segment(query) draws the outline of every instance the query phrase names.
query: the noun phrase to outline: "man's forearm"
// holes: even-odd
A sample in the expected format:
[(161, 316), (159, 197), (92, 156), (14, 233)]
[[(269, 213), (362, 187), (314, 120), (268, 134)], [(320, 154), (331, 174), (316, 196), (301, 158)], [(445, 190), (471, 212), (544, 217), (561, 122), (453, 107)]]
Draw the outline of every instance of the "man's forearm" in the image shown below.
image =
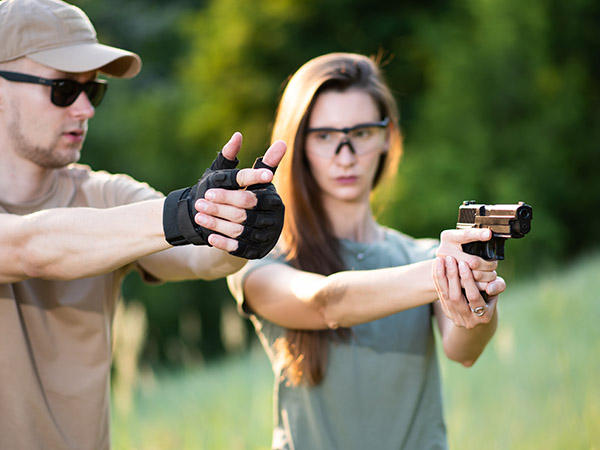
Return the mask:
[(14, 282), (29, 278), (58, 279), (73, 279), (92, 276), (110, 271), (136, 260), (141, 257), (169, 248), (169, 244), (165, 241), (162, 225), (162, 217), (163, 199), (157, 199), (106, 209), (82, 208), (60, 208), (41, 211), (25, 216), (1, 215), (0, 220), (2, 231), (0, 245), (0, 283)]
[(156, 278), (162, 281), (177, 281), (195, 279), (212, 280), (222, 278), (239, 270), (247, 263), (246, 259), (233, 256), (226, 252), (213, 247), (191, 246), (174, 247), (167, 250), (146, 256), (138, 260), (142, 268)]

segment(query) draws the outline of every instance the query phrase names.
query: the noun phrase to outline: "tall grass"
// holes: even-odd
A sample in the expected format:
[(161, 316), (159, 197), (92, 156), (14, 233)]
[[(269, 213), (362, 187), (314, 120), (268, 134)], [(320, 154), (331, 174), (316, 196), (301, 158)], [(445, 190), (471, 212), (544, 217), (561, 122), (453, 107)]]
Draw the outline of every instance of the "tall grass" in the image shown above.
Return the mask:
[(174, 373), (163, 373), (142, 383), (135, 402), (135, 412), (126, 416), (120, 414), (118, 409), (113, 410), (113, 450), (164, 450), (168, 449), (185, 450), (269, 450), (272, 426), (271, 409), (273, 376), (266, 357), (259, 347), (251, 352), (200, 368)]
[(442, 365), (449, 437), (453, 448), (458, 449), (600, 449), (600, 257), (596, 256), (581, 261), (559, 274), (554, 273), (508, 289), (500, 300), (500, 326), (490, 346), (476, 365), (468, 370), (446, 361)]
[[(600, 254), (574, 264), (560, 273), (552, 273), (535, 279), (511, 284), (500, 300), (500, 324), (496, 335), (476, 365), (468, 369), (441, 357), (445, 402), (445, 411), (451, 450), (484, 449), (528, 450), (533, 449), (600, 449)], [(270, 448), (272, 384), (272, 373), (260, 348), (220, 363), (180, 373), (157, 375), (152, 383), (142, 384), (136, 395), (133, 412), (128, 415), (113, 412), (113, 443), (116, 450), (149, 449), (265, 450)]]

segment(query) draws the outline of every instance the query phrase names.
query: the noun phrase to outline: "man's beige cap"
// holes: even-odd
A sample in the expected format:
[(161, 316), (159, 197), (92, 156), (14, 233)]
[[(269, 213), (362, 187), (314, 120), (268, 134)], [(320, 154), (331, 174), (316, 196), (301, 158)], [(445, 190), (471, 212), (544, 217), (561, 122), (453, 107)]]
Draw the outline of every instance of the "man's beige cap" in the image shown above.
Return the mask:
[(99, 43), (93, 25), (82, 10), (59, 0), (0, 0), (0, 62), (5, 62), (25, 56), (39, 63), (60, 71), (77, 73), (97, 70), (113, 77), (130, 78), (138, 74), (141, 69), (141, 59), (137, 54)]

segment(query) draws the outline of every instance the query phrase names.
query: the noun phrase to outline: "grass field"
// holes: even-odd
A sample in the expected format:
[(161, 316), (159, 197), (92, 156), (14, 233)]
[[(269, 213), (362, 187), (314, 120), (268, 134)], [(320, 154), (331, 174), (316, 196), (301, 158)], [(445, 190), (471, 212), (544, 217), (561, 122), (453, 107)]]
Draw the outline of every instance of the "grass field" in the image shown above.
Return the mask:
[[(451, 450), (486, 449), (530, 450), (535, 449), (600, 449), (600, 325), (600, 255), (584, 259), (560, 272), (526, 282), (513, 283), (501, 297), (499, 330), (486, 351), (474, 367), (466, 369), (441, 357), (445, 402), (445, 411)], [(262, 350), (257, 349), (244, 355), (230, 358), (220, 363), (179, 373), (158, 375), (140, 385), (130, 414), (113, 413), (113, 445), (116, 450), (204, 449), (209, 450), (266, 450), (270, 448), (272, 374)]]

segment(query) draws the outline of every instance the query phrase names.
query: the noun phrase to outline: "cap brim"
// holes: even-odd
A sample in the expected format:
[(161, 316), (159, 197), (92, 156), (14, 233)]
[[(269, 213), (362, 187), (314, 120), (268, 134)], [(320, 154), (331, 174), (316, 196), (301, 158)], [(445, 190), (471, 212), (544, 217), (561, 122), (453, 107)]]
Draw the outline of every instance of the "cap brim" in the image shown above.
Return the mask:
[(39, 63), (60, 71), (77, 73), (98, 70), (103, 73), (110, 76), (120, 78), (129, 78), (133, 77), (139, 73), (141, 69), (141, 59), (137, 54), (124, 50), (98, 43), (88, 43), (69, 46), (32, 53), (27, 55), (31, 59)]

